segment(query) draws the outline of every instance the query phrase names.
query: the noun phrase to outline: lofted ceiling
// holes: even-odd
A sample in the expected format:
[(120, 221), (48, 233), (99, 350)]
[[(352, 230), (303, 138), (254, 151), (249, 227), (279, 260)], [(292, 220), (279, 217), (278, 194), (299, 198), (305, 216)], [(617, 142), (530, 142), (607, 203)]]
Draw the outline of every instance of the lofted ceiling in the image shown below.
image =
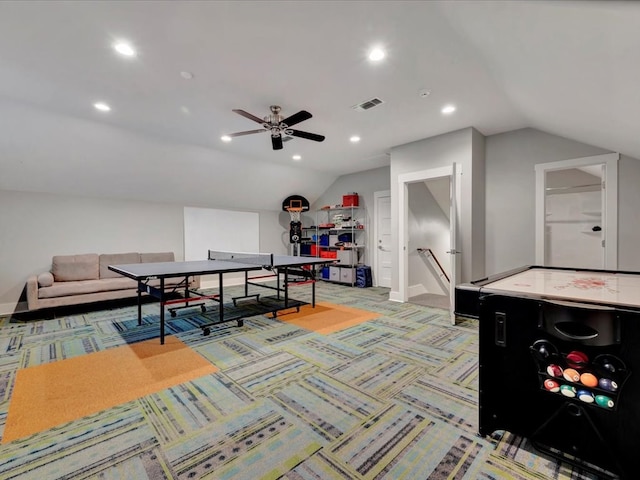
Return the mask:
[[(33, 112), (123, 131), (162, 144), (170, 143), (206, 151), (219, 160), (249, 166), (254, 162), (314, 173), (296, 187), (302, 192), (320, 179), (325, 189), (336, 176), (388, 165), (391, 147), (472, 126), (487, 136), (527, 126), (640, 158), (640, 61), (640, 2), (516, 1), (132, 1), (70, 2), (4, 1), (0, 3), (0, 99), (15, 107), (15, 116), (0, 112), (0, 119), (15, 132), (33, 129)], [(296, 138), (284, 144), (284, 150), (274, 151), (267, 133), (238, 137), (229, 143), (220, 142), (221, 135), (261, 127), (231, 110), (240, 108), (262, 118), (273, 104), (282, 106), (284, 117), (303, 109), (314, 115), (295, 128), (327, 136), (323, 143)], [(31, 145), (0, 138), (0, 166), (15, 183), (25, 175), (17, 174)], [(123, 58), (112, 50), (113, 41), (127, 39), (138, 51), (136, 58)], [(145, 155), (121, 147), (113, 165), (140, 162)], [(386, 49), (386, 59), (374, 64), (367, 59), (367, 51), (376, 44)], [(352, 106), (376, 97), (385, 103), (366, 111), (357, 111)], [(113, 109), (107, 113), (94, 110), (95, 101), (106, 101)], [(440, 113), (446, 103), (458, 108), (451, 116)], [(89, 155), (90, 144), (79, 142), (77, 148)], [(358, 144), (348, 142), (352, 134), (362, 137)], [(143, 159), (150, 171), (154, 166), (152, 157)], [(186, 80), (180, 72), (190, 72), (194, 77)], [(154, 189), (147, 184), (130, 188)], [(181, 200), (189, 201), (189, 187)], [(55, 168), (65, 169), (63, 158)], [(0, 188), (12, 188), (0, 179)]]

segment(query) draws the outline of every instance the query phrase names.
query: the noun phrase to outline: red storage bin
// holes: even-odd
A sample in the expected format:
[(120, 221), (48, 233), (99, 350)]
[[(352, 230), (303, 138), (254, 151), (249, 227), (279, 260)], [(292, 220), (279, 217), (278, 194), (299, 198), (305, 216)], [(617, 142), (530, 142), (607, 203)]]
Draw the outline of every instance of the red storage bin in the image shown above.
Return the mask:
[(337, 258), (337, 252), (335, 251), (321, 251), (320, 253), (320, 257), (323, 258), (329, 258), (333, 259)]
[(355, 207), (359, 206), (359, 197), (357, 193), (353, 192), (343, 195), (342, 207)]

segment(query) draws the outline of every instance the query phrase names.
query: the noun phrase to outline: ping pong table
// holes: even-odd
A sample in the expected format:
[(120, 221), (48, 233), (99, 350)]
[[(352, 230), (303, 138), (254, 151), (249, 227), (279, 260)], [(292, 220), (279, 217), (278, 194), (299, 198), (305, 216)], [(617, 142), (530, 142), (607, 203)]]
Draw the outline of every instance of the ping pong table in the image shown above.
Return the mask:
[[(174, 316), (178, 308), (200, 306), (203, 312), (207, 311), (203, 301), (210, 300), (218, 303), (218, 318), (216, 322), (201, 326), (204, 335), (209, 335), (211, 325), (236, 320), (239, 326), (243, 326), (243, 318), (233, 314), (233, 310), (240, 300), (253, 299), (255, 303), (264, 308), (253, 311), (261, 313), (272, 313), (275, 318), (278, 311), (293, 308), (299, 309), (305, 302), (289, 298), (289, 285), (297, 285), (310, 284), (312, 289), (311, 304), (315, 308), (315, 290), (316, 276), (315, 267), (332, 263), (335, 259), (281, 255), (260, 253), (226, 252), (209, 250), (207, 260), (126, 264), (107, 266), (111, 270), (136, 281), (138, 285), (138, 325), (142, 325), (142, 292), (160, 300), (160, 342), (164, 345), (165, 329), (165, 305), (184, 304), (179, 307), (169, 307), (170, 314)], [(231, 298), (233, 304), (225, 306), (223, 276), (232, 273), (244, 273), (244, 295)], [(218, 292), (208, 296), (189, 289), (189, 277), (202, 275), (218, 275)], [(250, 285), (276, 291), (276, 296), (264, 302), (259, 293), (249, 294)], [(185, 278), (177, 287), (165, 288), (165, 278)], [(264, 283), (270, 277), (277, 282), (275, 286)], [(250, 272), (265, 272), (269, 273), (265, 275), (250, 275)], [(181, 287), (185, 287), (180, 298), (175, 295)], [(152, 284), (156, 280), (160, 283)]]

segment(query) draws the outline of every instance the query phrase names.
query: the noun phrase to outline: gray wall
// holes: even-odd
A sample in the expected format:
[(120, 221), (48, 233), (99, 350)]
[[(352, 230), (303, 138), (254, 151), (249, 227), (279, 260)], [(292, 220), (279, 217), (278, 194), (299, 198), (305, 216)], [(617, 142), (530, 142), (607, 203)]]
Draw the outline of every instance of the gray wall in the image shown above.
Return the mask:
[(389, 166), (374, 169), (342, 176), (337, 179), (311, 206), (311, 210), (307, 216), (308, 220), (302, 224), (307, 225), (315, 225), (316, 219), (314, 211), (325, 205), (341, 204), (343, 195), (353, 192), (358, 192), (361, 212), (365, 219), (366, 236), (365, 263), (372, 266), (373, 259), (371, 246), (375, 243), (373, 235), (374, 193), (378, 191), (385, 191), (390, 189), (390, 183)]
[[(183, 224), (183, 205), (108, 199), (41, 193), (31, 193), (0, 190), (0, 313), (13, 312), (30, 275), (50, 270), (52, 255), (87, 253), (112, 253), (134, 251), (174, 251), (177, 260), (182, 260), (184, 251)], [(260, 251), (286, 253), (287, 247), (282, 239), (283, 228), (279, 219), (280, 212), (258, 211), (260, 220)]]
[[(403, 174), (449, 166), (455, 163), (462, 169), (460, 200), (458, 207), (458, 244), (462, 254), (459, 259), (461, 266), (461, 273), (458, 283), (471, 280), (484, 272), (484, 189), (484, 139), (474, 128), (468, 128), (392, 148), (391, 163), (392, 231), (394, 235), (392, 246), (394, 259), (398, 257), (398, 210), (399, 200), (398, 177)], [(392, 298), (397, 297), (399, 285), (399, 272), (395, 267), (392, 277)], [(476, 214), (476, 208), (481, 213)]]
[(490, 275), (518, 267), (535, 263), (535, 165), (537, 164), (608, 153), (606, 150), (549, 134), (535, 129), (528, 128), (486, 137), (486, 274)]

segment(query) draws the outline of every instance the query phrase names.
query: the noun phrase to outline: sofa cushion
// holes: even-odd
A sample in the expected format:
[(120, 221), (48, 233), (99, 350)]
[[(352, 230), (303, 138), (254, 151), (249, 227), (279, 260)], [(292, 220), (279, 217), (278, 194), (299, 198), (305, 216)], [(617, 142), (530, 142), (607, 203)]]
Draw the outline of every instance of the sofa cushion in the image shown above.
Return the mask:
[(46, 287), (51, 286), (54, 282), (54, 278), (52, 273), (50, 272), (46, 272), (41, 274), (37, 277), (39, 287)]
[(99, 278), (99, 271), (98, 254), (83, 254), (79, 255), (66, 255), (54, 256), (52, 262), (52, 267), (51, 272), (56, 282), (87, 280), (94, 280)]
[(148, 263), (167, 262), (171, 262), (175, 261), (174, 252), (160, 252), (158, 253), (140, 253), (140, 259), (141, 263)]
[(101, 254), (99, 258), (99, 273), (101, 279), (108, 278), (123, 278), (119, 273), (107, 269), (109, 265), (119, 265), (140, 263), (140, 254), (136, 252), (132, 252), (128, 253), (106, 254)]
[(88, 294), (105, 291), (133, 289), (137, 289), (137, 284), (134, 280), (123, 277), (120, 278), (73, 281), (61, 282), (55, 282), (52, 286), (39, 288), (38, 293), (38, 298), (52, 298), (77, 295)]

